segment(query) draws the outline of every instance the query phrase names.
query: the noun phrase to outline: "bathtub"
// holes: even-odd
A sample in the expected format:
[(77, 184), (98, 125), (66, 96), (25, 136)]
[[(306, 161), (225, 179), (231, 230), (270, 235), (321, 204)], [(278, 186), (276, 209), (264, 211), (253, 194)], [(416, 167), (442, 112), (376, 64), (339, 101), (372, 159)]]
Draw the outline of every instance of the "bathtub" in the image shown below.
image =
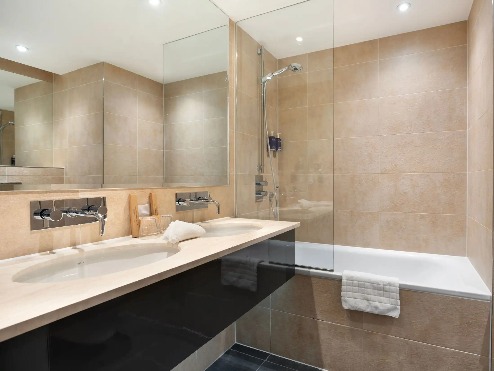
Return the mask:
[(347, 270), (358, 271), (387, 276), (397, 277), (400, 282), (400, 288), (482, 300), (490, 300), (491, 293), (467, 257), (439, 255), (423, 253), (406, 252), (335, 245), (333, 254), (333, 245), (300, 242), (296, 242), (296, 252), (295, 256), (296, 272), (300, 274), (337, 279), (341, 279), (342, 271)]

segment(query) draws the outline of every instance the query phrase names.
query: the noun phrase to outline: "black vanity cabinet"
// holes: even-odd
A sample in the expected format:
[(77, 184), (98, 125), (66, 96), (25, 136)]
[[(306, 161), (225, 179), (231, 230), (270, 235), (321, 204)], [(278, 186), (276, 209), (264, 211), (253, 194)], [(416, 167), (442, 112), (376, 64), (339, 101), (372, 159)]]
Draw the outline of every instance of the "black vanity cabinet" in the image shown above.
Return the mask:
[(0, 343), (0, 371), (87, 371), (134, 370), (155, 371), (170, 370), (260, 302), (294, 276), (295, 251), (294, 229), (272, 238), (145, 287)]

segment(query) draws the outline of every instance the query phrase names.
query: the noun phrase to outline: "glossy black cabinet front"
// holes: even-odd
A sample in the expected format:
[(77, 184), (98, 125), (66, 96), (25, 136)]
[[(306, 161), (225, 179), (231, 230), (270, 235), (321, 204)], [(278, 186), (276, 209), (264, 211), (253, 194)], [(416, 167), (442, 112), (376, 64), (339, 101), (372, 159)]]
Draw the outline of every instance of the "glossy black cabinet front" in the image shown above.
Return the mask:
[(133, 370), (155, 371), (170, 370), (282, 285), (294, 275), (295, 245), (293, 230), (224, 257), (96, 306), (4, 342), (0, 344), (0, 371), (87, 371)]

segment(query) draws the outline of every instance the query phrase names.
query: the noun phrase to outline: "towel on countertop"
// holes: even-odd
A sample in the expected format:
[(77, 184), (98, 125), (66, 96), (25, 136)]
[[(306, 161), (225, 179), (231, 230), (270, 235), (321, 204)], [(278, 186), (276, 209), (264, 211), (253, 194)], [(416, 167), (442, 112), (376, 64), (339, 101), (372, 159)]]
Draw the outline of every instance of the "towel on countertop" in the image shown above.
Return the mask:
[(243, 257), (236, 257), (223, 257), (221, 260), (221, 284), (227, 286), (233, 286), (242, 289), (248, 290), (252, 292), (257, 292), (257, 267), (262, 260), (253, 258)]
[(199, 237), (205, 234), (206, 232), (204, 228), (196, 224), (189, 223), (181, 221), (173, 221), (167, 228), (164, 233), (163, 238), (167, 243), (174, 244), (185, 240)]
[(399, 284), (398, 278), (381, 276), (367, 273), (350, 271), (344, 271), (342, 279), (342, 293), (341, 291), (342, 304), (345, 309), (355, 310), (398, 318), (400, 313)]

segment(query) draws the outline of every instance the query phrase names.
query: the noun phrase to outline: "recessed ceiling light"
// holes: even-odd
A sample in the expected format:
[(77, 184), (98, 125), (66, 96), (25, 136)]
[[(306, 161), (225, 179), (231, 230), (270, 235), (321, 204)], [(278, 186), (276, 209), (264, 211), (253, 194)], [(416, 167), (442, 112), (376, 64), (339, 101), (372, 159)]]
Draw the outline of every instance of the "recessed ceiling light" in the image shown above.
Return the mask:
[(409, 10), (411, 6), (411, 4), (407, 2), (406, 2), (399, 4), (397, 7), (400, 12), (405, 12)]
[(153, 6), (159, 6), (161, 4), (161, 0), (149, 0), (149, 4)]
[(27, 52), (29, 50), (26, 46), (20, 45), (16, 45), (17, 50), (20, 52)]
[(303, 42), (303, 38), (299, 36), (300, 37), (296, 37), (296, 41), (300, 43), (301, 42)]

